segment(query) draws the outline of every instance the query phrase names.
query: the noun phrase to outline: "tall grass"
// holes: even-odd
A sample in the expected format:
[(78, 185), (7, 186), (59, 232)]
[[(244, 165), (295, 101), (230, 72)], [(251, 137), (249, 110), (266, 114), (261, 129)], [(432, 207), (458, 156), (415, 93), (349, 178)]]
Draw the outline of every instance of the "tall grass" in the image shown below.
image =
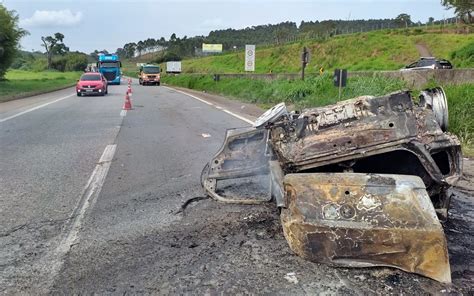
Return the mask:
[[(265, 108), (269, 107), (280, 102), (284, 102), (297, 108), (314, 107), (332, 104), (338, 101), (338, 88), (333, 86), (332, 76), (328, 75), (311, 77), (304, 81), (298, 80), (256, 80), (244, 78), (228, 78), (222, 77), (219, 82), (214, 81), (211, 75), (181, 75), (175, 76), (163, 75), (163, 81), (169, 84), (197, 90), (202, 90), (257, 104)], [(462, 142), (464, 151), (469, 155), (474, 155), (474, 84), (465, 84), (463, 85), (450, 85), (445, 87), (449, 105), (449, 130), (458, 136)], [(375, 96), (382, 95), (405, 88), (405, 83), (397, 79), (389, 79), (378, 76), (374, 77), (353, 77), (349, 79), (347, 87), (343, 89), (341, 100), (347, 99), (363, 95), (370, 95)]]
[(451, 85), (444, 87), (448, 99), (449, 113), (449, 131), (457, 135), (461, 141), (465, 152), (469, 155), (474, 156), (474, 84), (466, 84), (462, 85)]
[[(249, 102), (268, 106), (282, 101), (299, 107), (320, 106), (335, 103), (338, 99), (338, 89), (333, 86), (332, 76), (327, 74), (320, 76), (316, 76), (310, 77), (304, 81), (298, 80), (257, 80), (245, 78), (221, 78), (220, 82), (215, 82), (211, 75), (191, 75), (163, 76), (163, 81), (170, 84), (198, 90), (204, 90), (240, 99)], [(383, 78), (381, 77), (354, 77), (349, 79), (348, 87), (343, 88), (341, 99), (342, 100), (362, 95), (380, 95), (400, 89), (406, 85), (400, 80)]]

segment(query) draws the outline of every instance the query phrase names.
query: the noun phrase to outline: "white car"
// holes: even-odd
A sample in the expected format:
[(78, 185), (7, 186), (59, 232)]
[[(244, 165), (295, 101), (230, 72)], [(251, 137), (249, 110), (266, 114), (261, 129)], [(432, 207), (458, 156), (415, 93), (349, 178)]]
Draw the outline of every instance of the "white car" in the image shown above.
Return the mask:
[(448, 61), (444, 59), (438, 60), (436, 58), (432, 57), (423, 57), (417, 61), (409, 65), (404, 68), (400, 69), (400, 71), (422, 70), (439, 69), (451, 69), (453, 68), (452, 64)]

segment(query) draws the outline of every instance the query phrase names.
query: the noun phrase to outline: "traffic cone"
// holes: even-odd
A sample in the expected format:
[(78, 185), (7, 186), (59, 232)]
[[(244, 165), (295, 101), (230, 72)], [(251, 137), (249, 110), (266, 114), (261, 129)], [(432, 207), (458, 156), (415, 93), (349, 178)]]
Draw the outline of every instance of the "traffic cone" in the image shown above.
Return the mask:
[(132, 106), (129, 95), (128, 94), (127, 92), (125, 96), (125, 101), (123, 106), (123, 110), (132, 110)]
[(127, 93), (130, 95), (132, 94), (132, 90), (130, 85), (128, 85)]

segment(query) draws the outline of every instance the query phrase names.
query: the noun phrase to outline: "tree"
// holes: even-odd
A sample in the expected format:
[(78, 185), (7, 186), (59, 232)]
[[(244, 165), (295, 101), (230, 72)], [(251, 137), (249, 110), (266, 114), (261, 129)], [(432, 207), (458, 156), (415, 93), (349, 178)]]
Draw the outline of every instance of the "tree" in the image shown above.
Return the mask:
[(136, 46), (136, 51), (138, 52), (138, 56), (141, 56), (142, 52), (145, 48), (144, 46), (144, 42), (143, 41), (139, 41)]
[(13, 11), (8, 11), (4, 6), (0, 4), (0, 80), (3, 80), (6, 72), (12, 63), (18, 51), (19, 42), (22, 37), (28, 34), (28, 32), (18, 27), (18, 15)]
[(277, 44), (281, 44), (282, 43), (288, 38), (290, 33), (288, 29), (284, 27), (283, 27), (276, 29), (275, 35), (277, 43)]
[(447, 8), (448, 9), (454, 8), (455, 12), (464, 22), (468, 24), (472, 24), (474, 21), (474, 2), (471, 0), (441, 0), (441, 4)]
[(176, 35), (177, 34), (173, 33), (172, 34), (170, 37), (169, 41), (171, 42), (175, 42), (177, 39)]
[(412, 24), (411, 18), (410, 15), (403, 13), (399, 15), (395, 18), (396, 23), (400, 26), (400, 27), (405, 26), (405, 28), (409, 28), (407, 27)]
[(434, 18), (433, 17), (429, 17), (428, 22), (429, 25), (432, 25), (434, 21)]
[(60, 33), (55, 33), (54, 36), (41, 37), (41, 39), (43, 43), (41, 46), (45, 48), (46, 53), (47, 57), (48, 69), (50, 69), (52, 64), (52, 59), (54, 55), (62, 55), (68, 52), (69, 48), (63, 43), (64, 35)]

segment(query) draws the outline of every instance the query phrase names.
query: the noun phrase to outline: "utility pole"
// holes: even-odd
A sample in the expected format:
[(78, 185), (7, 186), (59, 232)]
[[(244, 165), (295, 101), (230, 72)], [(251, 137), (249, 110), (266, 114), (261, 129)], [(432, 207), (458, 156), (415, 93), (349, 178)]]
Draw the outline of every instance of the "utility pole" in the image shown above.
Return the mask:
[(302, 79), (304, 82), (305, 74), (305, 68), (309, 61), (309, 53), (306, 47), (304, 47), (303, 50), (303, 52), (301, 56), (302, 64)]

